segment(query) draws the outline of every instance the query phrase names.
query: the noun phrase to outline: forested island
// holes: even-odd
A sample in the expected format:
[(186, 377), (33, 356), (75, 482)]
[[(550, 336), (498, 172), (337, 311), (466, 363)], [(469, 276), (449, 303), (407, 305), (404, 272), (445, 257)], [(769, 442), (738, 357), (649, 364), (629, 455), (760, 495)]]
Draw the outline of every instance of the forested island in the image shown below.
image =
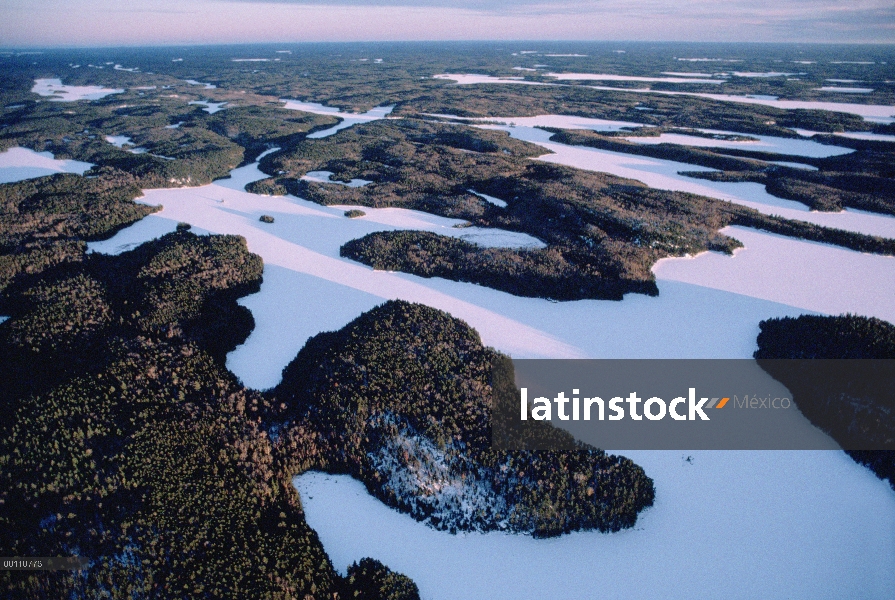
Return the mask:
[(809, 420), (836, 440), (855, 461), (866, 466), (895, 488), (895, 405), (891, 385), (895, 371), (895, 326), (879, 319), (848, 315), (830, 317), (805, 315), (800, 317), (769, 320), (761, 323), (755, 357), (763, 368), (789, 388), (794, 394), (794, 401)]

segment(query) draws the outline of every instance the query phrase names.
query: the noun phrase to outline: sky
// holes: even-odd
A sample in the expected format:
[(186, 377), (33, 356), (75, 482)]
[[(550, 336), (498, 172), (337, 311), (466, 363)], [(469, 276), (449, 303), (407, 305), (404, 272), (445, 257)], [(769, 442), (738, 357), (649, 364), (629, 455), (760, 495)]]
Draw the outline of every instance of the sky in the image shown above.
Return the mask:
[(459, 0), (171, 0), (1, 0), (0, 5), (0, 47), (94, 46), (277, 42), (433, 40), (601, 40), (895, 43), (895, 2), (888, 0)]

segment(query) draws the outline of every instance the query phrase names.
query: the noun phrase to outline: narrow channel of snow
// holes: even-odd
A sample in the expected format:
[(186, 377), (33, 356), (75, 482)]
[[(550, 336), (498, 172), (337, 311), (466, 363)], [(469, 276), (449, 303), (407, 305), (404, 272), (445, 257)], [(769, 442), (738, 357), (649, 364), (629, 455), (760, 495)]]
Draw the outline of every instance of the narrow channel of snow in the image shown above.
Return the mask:
[(56, 160), (50, 152), (36, 152), (30, 149), (19, 147), (15, 147), (0, 153), (0, 183), (9, 183), (51, 175), (58, 173), (71, 173), (82, 175), (94, 166), (92, 163), (74, 160)]
[(215, 89), (218, 87), (215, 85), (210, 83), (206, 83), (190, 79), (186, 79), (185, 82), (191, 85), (199, 85), (204, 86), (204, 89)]
[(749, 78), (767, 78), (788, 77), (796, 75), (806, 75), (807, 73), (774, 72), (741, 72), (735, 71), (730, 74), (738, 77)]
[(785, 166), (803, 170), (814, 171), (819, 169), (815, 166), (803, 163), (783, 161), (766, 161), (770, 163), (768, 164), (773, 164), (781, 166)]
[(436, 117), (471, 122), (471, 123), (484, 122), (492, 124), (498, 123), (511, 126), (532, 127), (547, 127), (563, 129), (573, 129), (588, 130), (600, 132), (613, 132), (652, 126), (641, 123), (593, 118), (570, 115), (540, 115), (528, 117), (464, 117), (448, 114), (424, 113), (425, 116)]
[(336, 108), (316, 103), (282, 99), (286, 109), (295, 110), (317, 114), (335, 116), (341, 118), (341, 122), (334, 126), (308, 135), (308, 139), (317, 139), (330, 136), (341, 130), (359, 123), (369, 122), (385, 118), (393, 111), (395, 105), (376, 107), (365, 113), (348, 113)]
[(713, 77), (721, 74), (716, 73), (694, 72), (683, 72), (667, 71), (663, 71), (662, 74), (671, 76), (680, 77)]
[(454, 82), (458, 85), (473, 85), (478, 84), (501, 83), (529, 85), (554, 85), (556, 84), (528, 81), (523, 79), (510, 77), (496, 77), (488, 75), (468, 74), (437, 74), (432, 77), (434, 79), (449, 80)]
[(733, 59), (711, 58), (705, 58), (701, 57), (699, 58), (678, 58), (675, 60), (686, 62), (722, 62), (733, 63), (744, 62), (740, 59)]
[(507, 202), (504, 201), (492, 196), (481, 193), (471, 189), (468, 189), (467, 191), (485, 200), (490, 203), (499, 207), (504, 208), (507, 206)]
[(716, 84), (721, 84), (725, 82), (725, 79), (713, 78), (694, 78), (689, 76), (683, 77), (653, 77), (633, 76), (606, 74), (574, 73), (545, 73), (544, 75), (560, 80), (595, 81), (623, 81), (646, 82), (681, 83)]
[(773, 153), (814, 158), (823, 158), (853, 153), (854, 149), (822, 144), (807, 140), (706, 129), (698, 129), (704, 133), (721, 136), (744, 136), (753, 139), (742, 141), (729, 140), (674, 133), (663, 133), (659, 136), (650, 137), (646, 136), (641, 137), (637, 136), (625, 137), (628, 141), (645, 145), (653, 145), (665, 143), (685, 145), (692, 147), (722, 148), (749, 151)]
[(875, 90), (872, 88), (850, 87), (826, 86), (822, 86), (824, 87), (814, 88), (820, 91), (833, 92), (843, 93), (866, 94), (872, 93)]

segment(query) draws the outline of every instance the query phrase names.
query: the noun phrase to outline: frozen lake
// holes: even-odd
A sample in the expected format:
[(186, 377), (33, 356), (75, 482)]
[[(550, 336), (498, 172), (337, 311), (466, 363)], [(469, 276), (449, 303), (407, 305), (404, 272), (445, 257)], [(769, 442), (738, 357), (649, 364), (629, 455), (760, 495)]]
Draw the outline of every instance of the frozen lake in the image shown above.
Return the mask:
[(806, 157), (823, 158), (853, 153), (854, 149), (822, 144), (809, 140), (797, 139), (705, 129), (698, 130), (707, 134), (725, 136), (737, 135), (753, 138), (749, 140), (729, 140), (675, 133), (663, 133), (659, 136), (652, 137), (640, 136), (625, 137), (625, 139), (638, 144), (651, 145), (666, 143), (697, 147), (735, 149), (744, 151), (776, 153), (780, 154)]
[(653, 77), (633, 76), (606, 74), (574, 73), (546, 73), (543, 75), (562, 80), (599, 81), (624, 81), (647, 82), (678, 83), (701, 84), (721, 84), (725, 82), (725, 79), (713, 78), (697, 78), (689, 75), (682, 77), (678, 76), (664, 77)]
[(317, 114), (335, 116), (343, 120), (332, 127), (308, 135), (308, 139), (317, 139), (330, 136), (341, 130), (359, 123), (364, 123), (385, 118), (393, 111), (394, 105), (373, 108), (365, 113), (349, 113), (333, 107), (329, 107), (319, 103), (305, 102), (294, 100), (283, 99), (286, 109), (295, 110)]
[(215, 102), (203, 100), (201, 101), (192, 101), (187, 104), (192, 105), (196, 105), (203, 106), (203, 110), (211, 114), (224, 110), (223, 108), (228, 102)]
[(111, 89), (98, 86), (73, 86), (63, 85), (60, 79), (56, 78), (46, 78), (44, 79), (36, 79), (32, 92), (45, 97), (50, 97), (51, 101), (64, 102), (69, 102), (81, 100), (97, 100), (113, 94), (123, 93), (124, 89)]
[(502, 533), (453, 535), (436, 531), (393, 510), (368, 494), (363, 484), (349, 477), (310, 472), (294, 479), (309, 525), (316, 530), (335, 567), (343, 574), (351, 563), (369, 555), (414, 579), (424, 600), (465, 600), (471, 598), (530, 600), (541, 598), (576, 600), (595, 597), (624, 600), (723, 598), (803, 599), (834, 598), (888, 599), (895, 584), (895, 492), (839, 451), (749, 452), (709, 452), (641, 451), (625, 453), (655, 479), (656, 504), (642, 513), (635, 528), (612, 534), (578, 532), (547, 540)]
[(0, 153), (0, 183), (10, 183), (60, 173), (72, 173), (82, 175), (95, 165), (86, 162), (74, 160), (56, 160), (50, 152), (36, 152), (32, 150), (20, 147), (15, 147)]

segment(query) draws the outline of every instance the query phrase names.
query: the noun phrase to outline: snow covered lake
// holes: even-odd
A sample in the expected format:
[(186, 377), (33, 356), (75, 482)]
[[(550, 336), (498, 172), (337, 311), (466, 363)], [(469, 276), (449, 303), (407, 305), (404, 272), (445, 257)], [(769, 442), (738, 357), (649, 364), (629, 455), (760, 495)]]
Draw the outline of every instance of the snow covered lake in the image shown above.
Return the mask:
[(373, 108), (365, 113), (349, 113), (333, 107), (329, 107), (319, 103), (305, 102), (294, 100), (283, 99), (286, 109), (295, 110), (317, 114), (334, 116), (343, 119), (337, 125), (308, 135), (308, 139), (318, 139), (332, 135), (341, 130), (359, 123), (364, 123), (385, 118), (393, 111), (394, 105)]
[(698, 78), (690, 76), (680, 77), (653, 77), (633, 76), (606, 74), (574, 73), (546, 73), (543, 75), (562, 80), (599, 81), (623, 81), (646, 82), (679, 83), (702, 84), (721, 84), (725, 82), (725, 79), (713, 78)]
[(474, 123), (478, 122), (499, 123), (515, 127), (547, 127), (565, 129), (577, 129), (601, 132), (613, 132), (652, 126), (641, 123), (593, 118), (570, 115), (555, 115), (551, 114), (528, 117), (484, 117), (480, 118), (462, 117), (454, 115), (433, 113), (426, 116), (443, 118)]
[(105, 88), (98, 86), (75, 86), (63, 85), (60, 79), (56, 78), (47, 78), (43, 79), (36, 79), (32, 92), (45, 97), (50, 97), (51, 101), (62, 102), (69, 102), (81, 100), (96, 100), (101, 99), (109, 95), (122, 93), (126, 90)]
[(303, 180), (320, 183), (331, 183), (351, 187), (362, 187), (371, 183), (372, 181), (361, 179), (352, 179), (348, 182), (344, 182), (332, 179), (333, 173), (329, 171), (310, 171), (300, 178)]
[(424, 600), (465, 600), (471, 598), (530, 600), (541, 598), (580, 600), (585, 598), (690, 600), (695, 598), (792, 599), (842, 598), (885, 599), (895, 587), (895, 492), (839, 451), (749, 452), (710, 452), (640, 451), (622, 453), (641, 465), (656, 483), (656, 503), (641, 515), (635, 528), (612, 534), (581, 532), (545, 540), (503, 533), (453, 535), (431, 529), (390, 508), (368, 494), (363, 485), (350, 477), (310, 472), (294, 479), (309, 525), (314, 528), (336, 568), (343, 574), (351, 563), (369, 555), (414, 579)]
[(205, 111), (211, 114), (224, 110), (223, 108), (228, 102), (215, 102), (203, 100), (201, 101), (192, 101), (187, 104), (192, 105), (196, 105), (203, 106)]
[(625, 139), (632, 142), (645, 145), (652, 145), (666, 143), (697, 147), (735, 149), (745, 151), (775, 153), (796, 156), (819, 158), (823, 158), (853, 153), (854, 149), (822, 144), (808, 140), (797, 139), (705, 129), (699, 129), (702, 133), (721, 136), (745, 136), (752, 139), (746, 140), (729, 140), (675, 133), (663, 133), (655, 137), (638, 136), (626, 137)]
[(76, 160), (56, 160), (51, 152), (36, 152), (32, 150), (20, 147), (15, 147), (0, 153), (0, 183), (10, 183), (60, 173), (72, 173), (82, 175), (95, 165), (90, 163)]

